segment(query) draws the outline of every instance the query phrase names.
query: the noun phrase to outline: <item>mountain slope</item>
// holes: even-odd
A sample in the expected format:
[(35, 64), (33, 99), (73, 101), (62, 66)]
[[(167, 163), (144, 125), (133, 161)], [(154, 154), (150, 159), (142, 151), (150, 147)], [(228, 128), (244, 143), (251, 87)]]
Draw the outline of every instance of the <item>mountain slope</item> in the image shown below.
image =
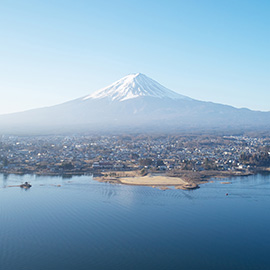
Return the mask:
[(11, 133), (16, 134), (23, 133), (31, 134), (36, 133), (40, 134), (47, 133), (88, 132), (111, 131), (116, 132), (129, 131), (133, 132), (152, 131), (174, 131), (196, 129), (214, 129), (218, 130), (237, 129), (248, 129), (259, 128), (270, 129), (270, 113), (259, 112), (246, 109), (237, 109), (230, 106), (195, 100), (172, 91), (162, 86), (155, 81), (142, 74), (132, 74), (123, 78), (111, 85), (95, 92), (90, 95), (68, 102), (59, 105), (12, 114), (0, 116), (0, 133)]

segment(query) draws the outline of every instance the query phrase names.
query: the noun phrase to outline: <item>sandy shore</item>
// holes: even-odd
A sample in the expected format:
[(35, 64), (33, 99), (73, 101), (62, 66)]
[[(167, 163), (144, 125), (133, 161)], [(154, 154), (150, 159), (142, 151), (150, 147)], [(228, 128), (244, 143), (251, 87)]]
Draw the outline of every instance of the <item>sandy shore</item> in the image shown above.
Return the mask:
[(136, 175), (125, 177), (108, 177), (103, 176), (94, 178), (96, 180), (103, 182), (116, 183), (128, 185), (149, 186), (161, 189), (164, 190), (169, 188), (167, 187), (173, 186), (177, 189), (182, 189), (186, 190), (189, 189), (194, 189), (200, 187), (195, 183), (187, 182), (187, 181), (181, 178), (177, 177), (171, 177), (163, 175), (155, 175), (149, 174), (145, 176), (142, 176)]
[(159, 176), (150, 175), (146, 175), (147, 176), (136, 177), (132, 177), (122, 178), (118, 179), (124, 184), (137, 185), (180, 185), (187, 184), (185, 183), (187, 182), (182, 179), (177, 177)]

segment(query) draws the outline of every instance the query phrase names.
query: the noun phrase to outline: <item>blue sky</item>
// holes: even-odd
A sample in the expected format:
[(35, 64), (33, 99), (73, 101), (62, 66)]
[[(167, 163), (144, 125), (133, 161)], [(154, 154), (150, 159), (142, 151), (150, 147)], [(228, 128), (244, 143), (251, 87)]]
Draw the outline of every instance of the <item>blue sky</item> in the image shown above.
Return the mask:
[(1, 0), (0, 8), (0, 114), (57, 104), (86, 95), (119, 79), (127, 74), (141, 72), (156, 80), (168, 88), (196, 99), (222, 103), (240, 107), (246, 107), (257, 110), (270, 110), (270, 1), (229, 0), (141, 1), (132, 1), (50, 0), (42, 1)]

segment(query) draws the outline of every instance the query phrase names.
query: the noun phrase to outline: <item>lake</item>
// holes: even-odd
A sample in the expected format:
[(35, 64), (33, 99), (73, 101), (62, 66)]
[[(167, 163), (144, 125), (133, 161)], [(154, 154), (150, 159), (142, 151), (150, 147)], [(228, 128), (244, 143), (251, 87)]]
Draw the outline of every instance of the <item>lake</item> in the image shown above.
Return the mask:
[[(94, 181), (91, 176), (75, 176), (71, 178), (25, 175), (0, 175), (0, 270), (47, 270), (118, 269), (216, 269), (270, 269), (269, 253), (270, 249), (270, 175), (260, 175), (227, 179), (233, 184), (223, 185), (218, 181), (201, 185), (200, 189), (191, 191), (175, 190), (163, 191), (149, 187), (114, 185)], [(33, 186), (28, 190), (7, 186), (17, 185), (28, 180)]]

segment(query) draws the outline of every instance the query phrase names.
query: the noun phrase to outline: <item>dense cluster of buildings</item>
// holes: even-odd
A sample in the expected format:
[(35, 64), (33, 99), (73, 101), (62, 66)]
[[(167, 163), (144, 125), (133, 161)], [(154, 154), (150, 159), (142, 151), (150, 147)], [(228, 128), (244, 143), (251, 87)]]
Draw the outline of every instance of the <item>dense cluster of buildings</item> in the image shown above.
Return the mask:
[(205, 170), (249, 170), (255, 165), (247, 159), (243, 160), (243, 156), (248, 157), (256, 154), (262, 151), (268, 151), (270, 140), (268, 137), (229, 136), (197, 135), (123, 135), (121, 136), (72, 136), (26, 137), (2, 136), (0, 140), (0, 171), (4, 173), (27, 173), (50, 174), (76, 174), (93, 173), (101, 171), (138, 170), (146, 167), (151, 170), (192, 170), (196, 171)]

